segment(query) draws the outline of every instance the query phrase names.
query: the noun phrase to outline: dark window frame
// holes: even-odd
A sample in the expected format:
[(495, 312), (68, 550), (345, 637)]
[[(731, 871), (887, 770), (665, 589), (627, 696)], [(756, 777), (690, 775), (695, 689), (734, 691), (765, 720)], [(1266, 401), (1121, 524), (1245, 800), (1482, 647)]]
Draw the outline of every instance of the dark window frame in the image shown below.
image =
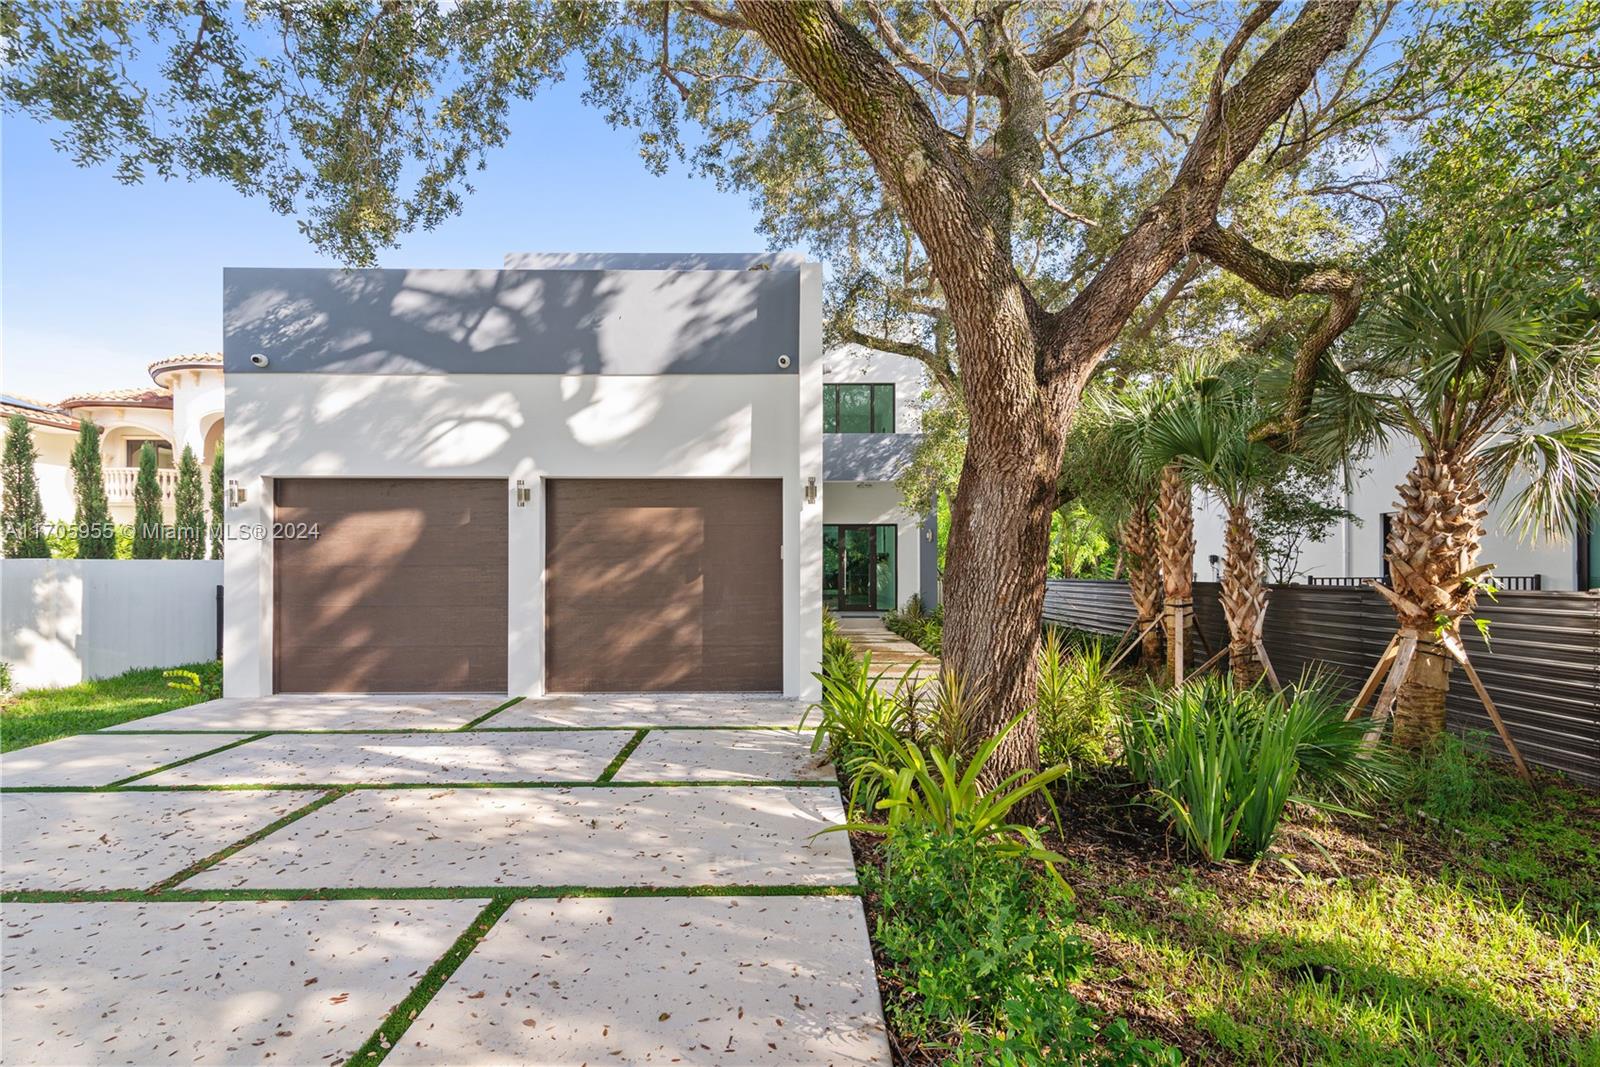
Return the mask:
[[(839, 433), (895, 433), (897, 421), (895, 407), (895, 383), (864, 382), (824, 383), (823, 396), (824, 411), (823, 416), (824, 432)], [(840, 415), (840, 391), (846, 388), (865, 388), (868, 393), (868, 431), (845, 431), (839, 429)], [(879, 399), (887, 395), (887, 430), (873, 429), (879, 424), (878, 413), (883, 404)], [(827, 429), (831, 413), (833, 430)]]
[[(823, 525), (823, 538), (832, 529), (840, 552), (838, 576), (833, 597), (824, 596), (824, 606), (835, 611), (860, 611), (883, 612), (898, 607), (899, 525), (892, 523), (848, 522), (830, 522)], [(870, 570), (872, 577), (872, 593), (869, 606), (844, 606), (844, 571), (846, 564), (843, 552), (845, 529), (867, 529), (872, 531), (873, 558)], [(880, 547), (880, 540), (885, 530), (889, 531), (888, 538), (890, 566), (888, 570), (891, 608), (877, 606), (884, 598), (878, 584)], [(822, 584), (826, 590), (826, 575)]]
[[(124, 454), (126, 461), (124, 465), (129, 468), (138, 467), (138, 455), (144, 444), (152, 444), (157, 454), (157, 469), (176, 469), (178, 457), (171, 443), (161, 438), (124, 438)], [(167, 453), (171, 464), (166, 467), (161, 467), (160, 460), (163, 450)]]
[(1383, 512), (1380, 516), (1380, 548), (1379, 573), (1384, 584), (1390, 584), (1390, 574), (1388, 556), (1388, 544), (1391, 531), (1393, 513)]

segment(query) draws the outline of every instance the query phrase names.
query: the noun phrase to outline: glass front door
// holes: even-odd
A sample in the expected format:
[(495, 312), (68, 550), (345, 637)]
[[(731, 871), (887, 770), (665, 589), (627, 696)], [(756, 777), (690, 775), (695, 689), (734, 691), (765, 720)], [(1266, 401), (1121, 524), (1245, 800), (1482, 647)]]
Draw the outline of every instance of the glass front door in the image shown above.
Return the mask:
[(824, 529), (824, 604), (840, 611), (890, 610), (896, 606), (896, 528), (892, 525), (865, 525), (825, 524)]

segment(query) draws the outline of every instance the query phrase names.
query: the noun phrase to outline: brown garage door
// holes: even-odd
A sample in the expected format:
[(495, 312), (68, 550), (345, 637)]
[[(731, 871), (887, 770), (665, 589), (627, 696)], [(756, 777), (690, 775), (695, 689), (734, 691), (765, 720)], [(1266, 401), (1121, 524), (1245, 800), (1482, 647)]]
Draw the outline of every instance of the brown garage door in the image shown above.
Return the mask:
[[(282, 534), (275, 542), (274, 589), (275, 688), (281, 692), (505, 692), (507, 660), (507, 485), (493, 480), (382, 479), (280, 479), (275, 482), (276, 519)], [(316, 526), (316, 537), (288, 536), (301, 524)]]
[(781, 481), (773, 480), (659, 480), (560, 480), (547, 482), (546, 685), (551, 692), (699, 691), (774, 691), (782, 689)]

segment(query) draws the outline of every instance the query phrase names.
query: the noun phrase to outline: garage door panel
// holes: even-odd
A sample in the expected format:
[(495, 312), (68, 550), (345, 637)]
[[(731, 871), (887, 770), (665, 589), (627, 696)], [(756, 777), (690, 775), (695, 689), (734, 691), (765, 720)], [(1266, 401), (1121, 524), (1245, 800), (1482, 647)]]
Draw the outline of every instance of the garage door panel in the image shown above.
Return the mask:
[(280, 538), (275, 544), (275, 687), (282, 692), (505, 692), (507, 624), (507, 515), (505, 482), (494, 480), (424, 479), (294, 479), (275, 481), (276, 522), (283, 528), (315, 527), (315, 535)]
[(547, 482), (546, 658), (547, 687), (556, 692), (598, 691), (779, 690), (782, 685), (781, 483), (775, 480), (611, 480)]

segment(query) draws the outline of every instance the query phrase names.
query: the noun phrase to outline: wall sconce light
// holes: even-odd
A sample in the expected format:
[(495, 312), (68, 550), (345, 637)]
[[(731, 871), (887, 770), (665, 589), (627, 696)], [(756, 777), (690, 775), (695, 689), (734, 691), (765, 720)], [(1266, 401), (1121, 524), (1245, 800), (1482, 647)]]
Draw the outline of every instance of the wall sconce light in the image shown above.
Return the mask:
[(933, 531), (925, 528), (923, 531), (925, 541), (930, 542), (931, 543), (934, 539), (934, 535)]
[(239, 485), (238, 481), (230, 479), (227, 484), (225, 499), (228, 507), (236, 507), (243, 503), (246, 498), (245, 492)]
[(808, 477), (805, 488), (804, 495), (806, 503), (811, 504), (817, 501), (818, 494), (817, 479), (814, 477)]
[(531, 499), (531, 488), (527, 486), (523, 480), (518, 480), (516, 484), (515, 493), (516, 506), (520, 508), (526, 506)]

